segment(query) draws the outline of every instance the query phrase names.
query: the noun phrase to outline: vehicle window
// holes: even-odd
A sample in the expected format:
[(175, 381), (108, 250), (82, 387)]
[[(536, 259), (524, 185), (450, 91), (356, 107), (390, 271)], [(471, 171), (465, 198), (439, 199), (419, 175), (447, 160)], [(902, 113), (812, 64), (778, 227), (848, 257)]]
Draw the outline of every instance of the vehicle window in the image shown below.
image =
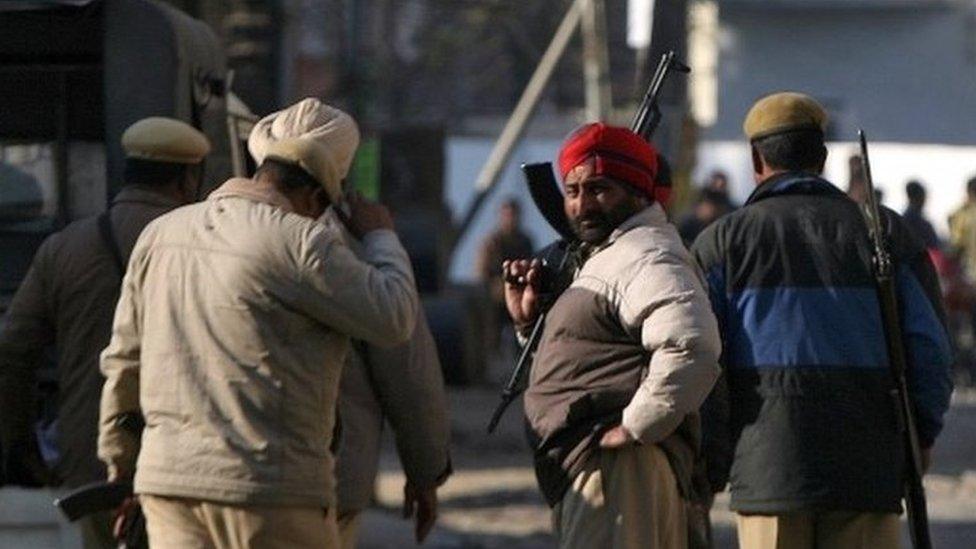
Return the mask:
[(54, 148), (52, 143), (34, 143), (30, 144), (0, 144), (0, 224), (5, 225), (44, 219), (53, 219), (57, 214), (57, 197), (56, 172), (54, 160)]

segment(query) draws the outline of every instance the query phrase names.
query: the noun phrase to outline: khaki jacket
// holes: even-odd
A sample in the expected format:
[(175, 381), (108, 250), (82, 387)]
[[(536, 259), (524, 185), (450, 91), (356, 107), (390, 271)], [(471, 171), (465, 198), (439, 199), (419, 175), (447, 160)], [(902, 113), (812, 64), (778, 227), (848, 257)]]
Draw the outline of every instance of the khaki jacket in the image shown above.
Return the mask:
[(116, 473), (131, 471), (136, 442), (116, 421), (120, 414), (140, 410), (146, 421), (135, 471), (136, 493), (194, 498), (227, 503), (332, 507), (336, 501), (331, 444), (340, 374), (351, 336), (378, 345), (395, 345), (411, 336), (419, 305), (409, 261), (394, 232), (374, 231), (364, 236), (362, 260), (356, 258), (338, 234), (311, 220), (292, 213), (288, 201), (276, 191), (264, 191), (249, 179), (231, 179), (201, 204), (180, 208), (148, 225), (132, 253), (115, 317), (111, 342), (102, 355), (101, 369), (106, 378), (101, 404), (99, 455)]
[[(13, 447), (15, 441), (32, 435), (32, 423), (36, 419), (31, 401), (36, 372), (42, 363), (45, 349), (53, 346), (57, 351), (57, 378), (60, 389), (57, 437), (60, 453), (54, 474), (70, 488), (105, 478), (105, 468), (96, 455), (98, 400), (104, 380), (98, 369), (98, 354), (108, 344), (121, 278), (112, 255), (100, 236), (95, 217), (75, 222), (47, 238), (35, 254), (31, 267), (14, 297), (0, 334), (0, 421), (5, 447)], [(127, 258), (139, 234), (150, 221), (180, 205), (176, 201), (145, 187), (128, 186), (122, 188), (113, 201), (110, 213), (115, 236), (123, 256)]]
[[(395, 347), (387, 348), (355, 341), (346, 361), (341, 380), (339, 402), (341, 433), (337, 457), (338, 503), (340, 514), (362, 511), (370, 505), (373, 496), (379, 461), (382, 429), (385, 421), (392, 427), (398, 455), (408, 482), (420, 488), (436, 486), (445, 481), (450, 473), (449, 438), (450, 428), (447, 412), (447, 398), (437, 349), (421, 307), (414, 332), (409, 340)], [(342, 232), (350, 246), (358, 255), (363, 248), (330, 214), (323, 222)]]
[(962, 260), (966, 274), (973, 280), (976, 280), (976, 202), (968, 202), (949, 217), (950, 241), (953, 248), (962, 254)]

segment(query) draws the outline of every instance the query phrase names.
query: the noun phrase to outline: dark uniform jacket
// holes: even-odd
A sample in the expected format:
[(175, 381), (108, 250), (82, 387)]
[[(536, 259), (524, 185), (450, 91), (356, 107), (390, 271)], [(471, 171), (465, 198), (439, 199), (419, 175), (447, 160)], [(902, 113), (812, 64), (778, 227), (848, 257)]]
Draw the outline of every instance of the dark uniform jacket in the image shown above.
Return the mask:
[[(104, 380), (98, 368), (99, 353), (108, 343), (122, 276), (112, 255), (99, 233), (96, 217), (76, 221), (44, 241), (36, 253), (30, 269), (14, 297), (0, 334), (0, 423), (5, 449), (23, 446), (23, 439), (30, 436), (35, 416), (30, 396), (45, 347), (56, 347), (59, 392), (57, 442), (60, 453), (55, 473), (69, 488), (105, 478), (105, 468), (95, 455), (100, 395)], [(179, 205), (176, 201), (147, 188), (129, 186), (122, 189), (114, 199), (110, 216), (116, 241), (125, 261), (142, 230), (149, 222)]]
[[(730, 475), (733, 511), (770, 514), (809, 510), (899, 512), (904, 450), (900, 432), (874, 279), (868, 233), (859, 206), (829, 182), (811, 175), (793, 173), (773, 177), (757, 187), (744, 208), (717, 221), (698, 237), (692, 250), (706, 274), (710, 295), (723, 337), (723, 378), (703, 408), (705, 442), (713, 489), (721, 489)], [(950, 355), (936, 275), (921, 243), (909, 233), (898, 214), (884, 209), (896, 271), (904, 339), (909, 361), (908, 377), (923, 446), (931, 446), (942, 425), (951, 389), (948, 371)]]

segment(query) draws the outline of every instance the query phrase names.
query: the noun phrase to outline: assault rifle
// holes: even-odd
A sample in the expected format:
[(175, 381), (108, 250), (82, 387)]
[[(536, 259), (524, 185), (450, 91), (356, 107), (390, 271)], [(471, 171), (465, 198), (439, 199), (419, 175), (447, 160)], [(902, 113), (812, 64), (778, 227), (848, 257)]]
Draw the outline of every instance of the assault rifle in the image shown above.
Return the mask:
[(911, 540), (915, 549), (931, 549), (926, 502), (922, 478), (924, 472), (913, 403), (909, 395), (906, 377), (907, 362), (902, 333), (897, 294), (889, 245), (886, 239), (870, 169), (866, 138), (863, 130), (859, 130), (861, 160), (866, 186), (867, 196), (865, 208), (865, 215), (873, 249), (873, 267), (885, 336), (890, 369), (897, 393), (897, 406), (905, 441), (907, 469), (904, 481), (904, 494)]
[[(572, 274), (578, 266), (577, 256), (580, 243), (575, 235), (563, 209), (563, 195), (554, 175), (551, 162), (524, 164), (522, 168), (533, 201), (546, 220), (563, 239), (544, 248), (540, 254), (543, 266), (543, 287), (540, 303), (541, 312), (535, 322), (508, 382), (502, 392), (501, 399), (492, 416), (488, 426), (488, 432), (492, 433), (509, 405), (523, 390), (528, 367), (541, 337), (548, 309), (572, 281)], [(674, 51), (669, 51), (662, 56), (631, 125), (632, 130), (649, 142), (662, 119), (658, 99), (662, 86), (671, 72), (676, 70), (683, 73), (689, 73), (691, 69), (676, 59)]]

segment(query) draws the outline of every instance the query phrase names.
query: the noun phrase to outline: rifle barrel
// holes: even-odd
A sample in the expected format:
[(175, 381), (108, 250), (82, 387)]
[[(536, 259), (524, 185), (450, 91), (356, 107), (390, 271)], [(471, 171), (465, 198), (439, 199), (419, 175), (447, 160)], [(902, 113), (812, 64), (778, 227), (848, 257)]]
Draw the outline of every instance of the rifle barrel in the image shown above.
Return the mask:
[(879, 205), (874, 190), (868, 153), (866, 136), (863, 130), (859, 130), (862, 169), (864, 173), (866, 190), (866, 218), (873, 248), (874, 266), (878, 298), (886, 341), (889, 366), (893, 382), (898, 394), (897, 413), (902, 421), (907, 467), (903, 490), (912, 542), (915, 549), (931, 549), (925, 494), (922, 482), (923, 469), (913, 402), (909, 396), (906, 374), (907, 362), (899, 313), (898, 295), (896, 290), (889, 247), (886, 241)]

